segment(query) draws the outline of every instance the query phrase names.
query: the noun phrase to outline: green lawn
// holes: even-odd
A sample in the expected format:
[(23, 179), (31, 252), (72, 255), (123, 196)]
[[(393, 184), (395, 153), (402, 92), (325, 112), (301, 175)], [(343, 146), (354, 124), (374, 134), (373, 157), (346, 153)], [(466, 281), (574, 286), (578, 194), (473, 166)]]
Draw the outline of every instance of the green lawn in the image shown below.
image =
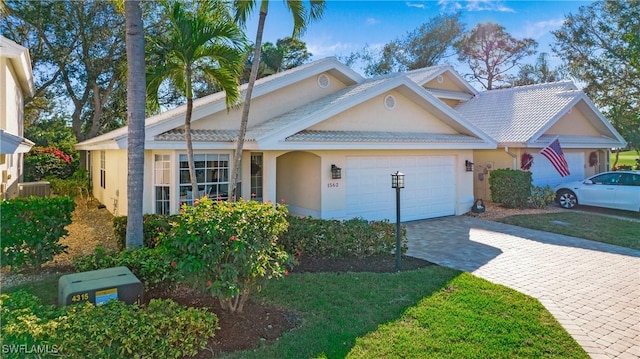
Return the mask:
[[(639, 155), (637, 151), (634, 150), (630, 150), (632, 151), (627, 151), (621, 152), (620, 151), (617, 165), (626, 165), (635, 166), (636, 164), (636, 159), (640, 157), (640, 153)], [(613, 165), (615, 161), (615, 157), (616, 155), (615, 153), (611, 153), (610, 160), (610, 164)]]
[[(583, 350), (537, 300), (502, 286), (493, 284), (470, 274), (438, 266), (431, 266), (419, 270), (396, 273), (293, 273), (285, 279), (270, 281), (255, 298), (292, 310), (296, 313), (298, 323), (296, 328), (286, 333), (277, 341), (252, 351), (229, 353), (222, 356), (230, 358), (428, 358), (528, 358), (537, 357), (560, 358), (589, 358)], [(42, 280), (10, 289), (25, 288), (51, 304), (56, 302), (57, 276), (50, 276)]]
[(589, 358), (583, 350), (538, 301), (508, 288), (494, 284), (468, 274), (441, 267), (428, 267), (420, 270), (400, 273), (293, 274), (285, 280), (271, 282), (259, 296), (262, 300), (295, 310), (301, 318), (299, 326), (273, 344), (251, 351), (227, 354), (229, 358), (508, 358), (548, 357), (553, 358)]
[[(640, 222), (628, 220), (613, 218), (606, 216), (575, 211), (562, 212), (532, 215), (517, 215), (508, 217), (502, 220), (502, 222), (522, 227), (562, 234), (635, 249), (640, 249)], [(624, 215), (640, 219), (640, 215), (630, 212)]]

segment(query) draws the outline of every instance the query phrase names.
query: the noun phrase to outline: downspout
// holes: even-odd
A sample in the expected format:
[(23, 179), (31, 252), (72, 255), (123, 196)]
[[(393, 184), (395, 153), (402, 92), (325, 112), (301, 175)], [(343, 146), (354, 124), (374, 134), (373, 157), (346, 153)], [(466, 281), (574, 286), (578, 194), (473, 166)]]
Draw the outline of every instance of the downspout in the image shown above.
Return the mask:
[(517, 170), (517, 156), (514, 154), (510, 152), (508, 147), (505, 147), (505, 152), (512, 157), (512, 164), (513, 162), (512, 168), (513, 170)]

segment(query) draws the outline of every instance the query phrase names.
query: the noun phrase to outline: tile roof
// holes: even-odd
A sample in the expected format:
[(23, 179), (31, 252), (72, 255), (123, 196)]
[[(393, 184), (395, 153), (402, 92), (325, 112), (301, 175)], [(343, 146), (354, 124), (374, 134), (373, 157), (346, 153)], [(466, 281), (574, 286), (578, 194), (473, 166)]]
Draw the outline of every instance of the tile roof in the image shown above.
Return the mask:
[(567, 81), (537, 85), (517, 87), (506, 89), (486, 91), (478, 94), (472, 99), (459, 105), (455, 109), (463, 116), (500, 143), (523, 143), (528, 141), (564, 109), (568, 105), (577, 98), (583, 96), (583, 92), (576, 89), (572, 82)]
[(465, 135), (445, 134), (428, 133), (406, 132), (390, 132), (368, 131), (324, 131), (306, 130), (287, 137), (286, 141), (336, 142), (399, 142), (442, 143), (483, 143), (483, 140), (475, 137)]
[[(199, 142), (234, 142), (237, 138), (240, 130), (220, 130), (198, 129), (196, 130), (191, 130), (192, 137), (192, 141)], [(174, 129), (155, 136), (154, 139), (157, 141), (185, 141), (185, 133), (184, 129)], [(248, 141), (255, 140), (251, 138), (245, 138)]]

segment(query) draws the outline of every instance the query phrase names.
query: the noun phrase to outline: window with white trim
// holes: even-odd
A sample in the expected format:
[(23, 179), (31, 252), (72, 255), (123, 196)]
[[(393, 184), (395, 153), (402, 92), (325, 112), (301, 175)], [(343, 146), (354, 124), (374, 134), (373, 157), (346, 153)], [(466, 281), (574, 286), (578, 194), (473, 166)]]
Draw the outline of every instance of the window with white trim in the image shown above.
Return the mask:
[(170, 214), (170, 185), (171, 163), (169, 154), (156, 154), (154, 158), (154, 176), (155, 198), (155, 213), (166, 215)]
[(263, 153), (251, 153), (251, 199), (257, 201), (263, 201)]
[(106, 189), (106, 156), (105, 151), (100, 151), (100, 186), (101, 188)]
[[(194, 157), (195, 173), (198, 186), (198, 198), (202, 198), (206, 195), (210, 198), (224, 200), (228, 199), (229, 183), (229, 154), (196, 154)], [(193, 200), (192, 189), (187, 160), (187, 154), (179, 155), (179, 193), (180, 203), (193, 204)]]

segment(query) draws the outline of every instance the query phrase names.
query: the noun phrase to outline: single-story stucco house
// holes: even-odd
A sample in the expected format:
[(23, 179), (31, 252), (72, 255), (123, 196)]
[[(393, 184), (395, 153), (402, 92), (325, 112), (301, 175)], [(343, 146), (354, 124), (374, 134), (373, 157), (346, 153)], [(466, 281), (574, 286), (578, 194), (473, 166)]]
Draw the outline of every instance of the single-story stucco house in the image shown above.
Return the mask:
[(24, 99), (34, 95), (35, 89), (29, 53), (28, 49), (0, 35), (0, 175), (0, 199), (12, 198), (18, 196), (18, 183), (22, 181), (23, 175), (23, 155), (31, 150), (34, 143), (24, 137), (23, 119), (24, 111)]
[[(498, 149), (474, 151), (474, 169), (477, 174), (474, 178), (475, 196), (479, 198), (490, 198), (488, 178), (491, 170), (497, 168), (528, 169), (532, 174), (534, 186), (554, 186), (564, 182), (580, 180), (592, 175), (609, 169), (609, 151), (613, 148), (621, 148), (626, 146), (626, 142), (594, 105), (592, 101), (570, 81), (559, 82), (488, 91), (476, 94), (474, 98), (457, 106), (456, 111), (480, 128), (498, 142)], [(558, 138), (570, 171), (570, 176), (561, 177), (559, 173), (539, 151)]]
[[(503, 166), (502, 156), (510, 157), (514, 147), (504, 151), (501, 137), (493, 138), (484, 120), (492, 115), (475, 118), (474, 109), (465, 105), (482, 106), (485, 93), (479, 93), (449, 66), (440, 66), (366, 79), (334, 58), (327, 58), (258, 80), (254, 92), (240, 175), (242, 179), (241, 197), (263, 201), (286, 202), (291, 213), (322, 218), (338, 218), (391, 219), (395, 217), (395, 191), (391, 187), (391, 174), (399, 171), (405, 173), (405, 188), (401, 190), (402, 221), (463, 214), (469, 211), (475, 199), (474, 188), (480, 163), (492, 161), (496, 167)], [(181, 204), (192, 200), (186, 161), (184, 126), (185, 105), (146, 119), (144, 211), (148, 213), (175, 213)], [(192, 132), (200, 193), (216, 198), (227, 198), (231, 166), (241, 115), (241, 108), (226, 111), (223, 93), (218, 93), (194, 101)], [(92, 179), (94, 196), (117, 215), (127, 214), (127, 128), (122, 128), (78, 144), (76, 148), (87, 153), (87, 165)], [(624, 142), (585, 96), (583, 102), (573, 101), (574, 115), (555, 118), (558, 111), (565, 115), (566, 107), (550, 114), (530, 143), (519, 143), (520, 147), (540, 148), (546, 137), (558, 130), (571, 130), (571, 125), (553, 127), (554, 123), (574, 120), (600, 122), (593, 127), (610, 140), (611, 147), (620, 147)], [(540, 111), (553, 112), (534, 101), (522, 109), (510, 108), (526, 115)], [(585, 146), (582, 152), (604, 148), (597, 144)], [(591, 138), (601, 136), (582, 131), (574, 134)], [(487, 106), (511, 106), (508, 102), (498, 104), (487, 101)], [(576, 113), (584, 110), (592, 111), (585, 115)]]

